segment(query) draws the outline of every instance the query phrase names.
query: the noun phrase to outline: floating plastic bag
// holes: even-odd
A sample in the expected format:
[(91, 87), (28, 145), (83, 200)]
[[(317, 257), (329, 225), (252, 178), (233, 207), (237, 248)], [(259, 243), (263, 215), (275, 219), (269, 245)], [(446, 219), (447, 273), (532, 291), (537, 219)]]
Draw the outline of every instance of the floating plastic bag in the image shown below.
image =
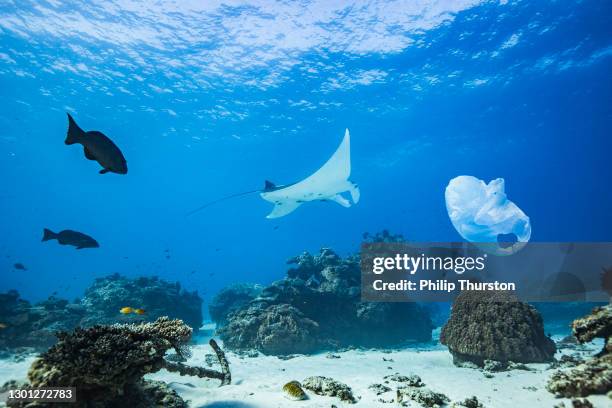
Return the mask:
[[(508, 199), (504, 191), (504, 181), (501, 177), (493, 180), (488, 184), (477, 178), (470, 176), (459, 176), (450, 181), (445, 192), (446, 207), (453, 225), (459, 234), (466, 240), (475, 244), (487, 252), (499, 255), (510, 255), (520, 250), (530, 240), (531, 228), (529, 217), (516, 205)], [(508, 236), (515, 237), (515, 242), (506, 243), (502, 242)]]

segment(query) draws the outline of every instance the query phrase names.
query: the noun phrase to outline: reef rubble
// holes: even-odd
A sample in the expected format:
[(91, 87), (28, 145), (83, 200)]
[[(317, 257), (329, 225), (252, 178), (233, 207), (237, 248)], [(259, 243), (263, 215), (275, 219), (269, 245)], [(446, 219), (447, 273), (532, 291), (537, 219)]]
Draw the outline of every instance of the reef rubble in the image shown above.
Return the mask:
[(397, 403), (402, 406), (408, 407), (412, 405), (408, 402), (411, 400), (422, 406), (430, 408), (437, 408), (445, 405), (450, 402), (450, 399), (444, 394), (436, 392), (424, 387), (405, 387), (401, 388), (398, 388), (396, 394)]
[[(219, 329), (218, 333), (228, 348), (237, 351), (253, 349), (273, 355), (315, 352), (321, 350), (334, 350), (350, 347), (388, 347), (408, 342), (426, 342), (431, 340), (433, 326), (428, 310), (417, 303), (385, 303), (361, 302), (360, 295), (361, 274), (358, 255), (342, 258), (329, 248), (323, 248), (316, 256), (306, 252), (288, 261), (291, 266), (285, 278), (265, 287), (258, 296), (228, 316), (226, 325)], [(287, 341), (287, 336), (294, 340)]]
[(612, 304), (593, 309), (592, 313), (582, 318), (575, 320), (572, 324), (572, 333), (580, 343), (592, 342), (595, 338), (604, 338), (604, 345), (603, 350), (591, 358), (568, 370), (560, 370), (553, 373), (546, 386), (547, 390), (557, 396), (570, 398), (577, 397), (584, 397), (594, 394), (606, 394), (612, 392), (612, 343), (610, 339), (612, 335)]
[[(211, 345), (217, 354), (222, 370), (216, 371), (198, 367), (192, 367), (166, 361), (164, 356), (168, 350), (173, 349), (180, 353), (181, 348), (188, 342), (192, 334), (192, 329), (180, 320), (172, 320), (167, 317), (161, 317), (152, 323), (99, 325), (89, 328), (78, 328), (71, 332), (58, 333), (58, 342), (33, 362), (28, 372), (28, 384), (21, 388), (60, 387), (75, 387), (77, 394), (76, 402), (65, 405), (77, 408), (106, 407), (111, 408), (128, 406), (139, 408), (158, 406), (177, 408), (187, 407), (186, 402), (177, 394), (163, 383), (146, 380), (142, 376), (164, 369), (177, 372), (183, 375), (194, 375), (201, 377), (219, 379), (222, 385), (231, 383), (231, 375), (225, 355), (211, 339)], [(8, 407), (28, 407), (61, 406), (54, 403), (47, 404), (20, 402), (9, 402)]]
[(303, 388), (307, 389), (318, 395), (337, 397), (342, 401), (346, 403), (353, 404), (357, 402), (357, 400), (354, 396), (351, 388), (347, 385), (332, 378), (321, 376), (312, 376), (305, 379), (302, 383)]
[[(534, 307), (520, 301), (510, 293), (498, 291), (466, 291), (459, 294), (453, 303), (450, 318), (441, 331), (440, 342), (447, 346), (453, 357), (453, 362), (460, 366), (467, 362), (482, 368), (488, 359), (488, 369), (496, 371), (512, 363), (539, 363), (552, 361), (556, 350), (555, 343), (544, 332), (542, 318)], [(496, 369), (491, 369), (495, 365)]]

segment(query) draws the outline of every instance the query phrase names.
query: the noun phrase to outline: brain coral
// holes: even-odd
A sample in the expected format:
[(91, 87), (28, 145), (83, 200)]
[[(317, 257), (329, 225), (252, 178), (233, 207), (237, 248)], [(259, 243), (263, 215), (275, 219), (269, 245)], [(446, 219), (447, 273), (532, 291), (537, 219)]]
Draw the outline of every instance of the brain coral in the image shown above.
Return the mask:
[(528, 304), (518, 301), (516, 297), (510, 293), (498, 291), (471, 291), (461, 293), (456, 299), (452, 307), (451, 316), (442, 330), (440, 339), (441, 343), (447, 345), (457, 364), (467, 361), (483, 366), (484, 360), (509, 361), (525, 363), (551, 361), (555, 352), (554, 342), (544, 334), (542, 319), (536, 309)]

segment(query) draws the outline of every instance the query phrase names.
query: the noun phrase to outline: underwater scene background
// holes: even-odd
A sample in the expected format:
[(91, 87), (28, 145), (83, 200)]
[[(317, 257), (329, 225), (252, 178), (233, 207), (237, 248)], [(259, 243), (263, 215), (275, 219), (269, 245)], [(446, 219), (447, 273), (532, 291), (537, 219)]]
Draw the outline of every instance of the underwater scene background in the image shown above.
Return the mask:
[[(449, 218), (444, 193), (450, 179), (467, 174), (487, 182), (503, 177), (507, 196), (530, 218), (532, 242), (606, 242), (612, 240), (612, 172), (610, 168), (612, 109), (612, 4), (608, 1), (430, 1), (308, 2), (95, 0), (91, 1), (0, 1), (0, 226), (0, 343), (4, 359), (0, 368), (0, 382), (24, 379), (35, 356), (56, 342), (54, 332), (99, 324), (152, 322), (162, 315), (182, 319), (196, 331), (189, 353), (176, 350), (177, 360), (224, 370), (206, 343), (214, 335), (225, 351), (235, 381), (217, 389), (218, 381), (142, 372), (125, 384), (137, 383), (144, 374), (168, 384), (178, 399), (161, 403), (134, 396), (134, 406), (181, 406), (180, 396), (195, 406), (327, 406), (354, 402), (361, 406), (436, 406), (475, 396), (486, 406), (553, 406), (561, 396), (570, 407), (572, 398), (591, 396), (593, 406), (611, 406), (612, 362), (598, 359), (582, 377), (604, 376), (597, 386), (585, 385), (575, 392), (545, 387), (553, 370), (597, 353), (611, 333), (609, 305), (590, 317), (606, 327), (600, 331), (573, 329), (581, 345), (569, 339), (571, 322), (590, 313), (593, 303), (548, 304), (496, 312), (498, 316), (525, 316), (536, 337), (516, 347), (533, 348), (536, 359), (510, 362), (531, 365), (508, 379), (481, 356), (462, 369), (452, 364), (466, 353), (452, 349), (453, 335), (439, 343), (442, 326), (464, 324), (447, 303), (364, 306), (353, 289), (359, 287), (358, 252), (362, 241), (463, 242)], [(332, 202), (309, 202), (282, 218), (266, 219), (273, 206), (254, 193), (217, 202), (190, 216), (192, 210), (227, 196), (264, 189), (266, 179), (282, 186), (302, 180), (320, 168), (339, 146), (347, 128), (350, 132), (350, 180), (359, 185), (360, 201), (347, 208)], [(81, 145), (65, 145), (68, 112), (84, 131), (100, 130), (120, 148), (129, 166), (127, 174), (99, 174), (100, 164), (86, 159)], [(42, 241), (44, 229), (81, 231), (96, 240), (100, 248), (75, 248)], [(172, 326), (171, 344), (185, 342), (182, 326), (163, 322), (142, 331), (154, 343)], [(449, 401), (421, 395), (419, 381), (382, 377), (396, 374), (420, 374), (425, 384), (449, 395)], [(572, 356), (552, 367), (551, 337), (558, 352)], [(287, 332), (274, 333), (261, 320), (287, 323)], [(250, 330), (270, 331), (260, 335), (272, 343), (245, 340)], [(341, 385), (327, 383), (312, 376), (334, 377)], [(111, 399), (99, 406), (123, 406)], [(322, 321), (335, 313), (338, 320)]]

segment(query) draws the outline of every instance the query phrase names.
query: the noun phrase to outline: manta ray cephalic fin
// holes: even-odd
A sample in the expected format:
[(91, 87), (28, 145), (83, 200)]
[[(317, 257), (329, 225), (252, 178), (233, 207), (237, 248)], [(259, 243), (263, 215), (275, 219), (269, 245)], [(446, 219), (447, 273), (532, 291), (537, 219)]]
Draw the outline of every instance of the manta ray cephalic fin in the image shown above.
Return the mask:
[(331, 200), (346, 208), (351, 207), (351, 202), (339, 194), (338, 194), (334, 196), (329, 199)]

